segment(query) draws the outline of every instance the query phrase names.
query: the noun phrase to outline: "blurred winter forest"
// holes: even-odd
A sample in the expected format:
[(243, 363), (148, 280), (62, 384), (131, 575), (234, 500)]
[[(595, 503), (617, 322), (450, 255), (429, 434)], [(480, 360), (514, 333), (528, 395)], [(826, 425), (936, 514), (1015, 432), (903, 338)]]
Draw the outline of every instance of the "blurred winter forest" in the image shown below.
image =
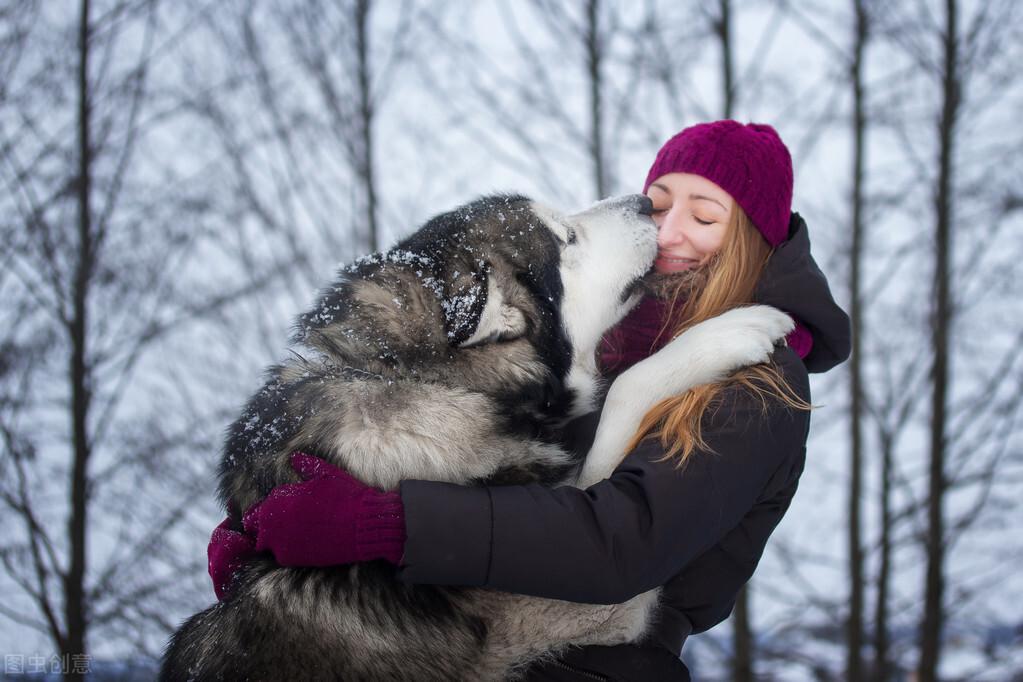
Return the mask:
[(1023, 254), (1023, 8), (1012, 0), (480, 0), (4, 0), (0, 5), (0, 390), (0, 653), (21, 656), (88, 656), (94, 673), (133, 668), (145, 679), (173, 627), (213, 601), (205, 544), (224, 512), (215, 504), (214, 477), (222, 433), (271, 362), (284, 356), (289, 325), (339, 264), (393, 243), (436, 213), (493, 190), (519, 191), (568, 210), (607, 195), (638, 191), (659, 144), (686, 124), (726, 117), (772, 123), (788, 143), (797, 169), (794, 207), (807, 219), (817, 259), (855, 322), (854, 359), (813, 383), (816, 410), (800, 492), (730, 620), (686, 643), (684, 657), (700, 680), (1023, 680), (1023, 432), (1019, 397), (1023, 391), (1023, 297), (1016, 279)]

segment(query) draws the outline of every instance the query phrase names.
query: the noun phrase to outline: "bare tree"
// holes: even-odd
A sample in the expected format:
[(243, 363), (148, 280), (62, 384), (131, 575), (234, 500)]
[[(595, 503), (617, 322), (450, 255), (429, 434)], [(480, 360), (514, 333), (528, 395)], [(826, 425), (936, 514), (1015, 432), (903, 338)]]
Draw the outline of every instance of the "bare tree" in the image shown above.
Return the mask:
[[(210, 49), (202, 58), (216, 63), (220, 79), (179, 94), (204, 122), (213, 142), (231, 162), (227, 178), (235, 190), (233, 211), (250, 218), (277, 251), (301, 265), (292, 273), (290, 311), (306, 304), (309, 288), (318, 286), (334, 264), (382, 248), (384, 240), (411, 228), (411, 218), (390, 211), (380, 200), (377, 128), (388, 114), (388, 103), (402, 110), (406, 102), (388, 95), (397, 89), (413, 47), (425, 42), (422, 27), (440, 13), (437, 3), (405, 1), (378, 8), (371, 0), (337, 2), (227, 2), (210, 9), (202, 28)], [(396, 146), (428, 152), (428, 142), (409, 132), (394, 137)], [(189, 67), (198, 74), (208, 69), (208, 63), (194, 63)], [(391, 223), (390, 235), (381, 225)]]
[(864, 55), (868, 37), (868, 21), (867, 8), (863, 0), (853, 0), (855, 23), (850, 78), (853, 94), (852, 126), (853, 150), (852, 189), (850, 200), (851, 212), (851, 236), (849, 278), (850, 314), (852, 329), (852, 350), (849, 367), (850, 377), (850, 483), (848, 501), (850, 602), (847, 626), (847, 649), (846, 678), (852, 682), (857, 682), (863, 678), (862, 660), (864, 583), (863, 556), (861, 534), (861, 515), (863, 452), (863, 377), (861, 336), (864, 332), (861, 295), (861, 265), (864, 253), (864, 222), (863, 218), (866, 128), (864, 81), (863, 75)]
[[(949, 0), (936, 7), (924, 2), (912, 8), (886, 8), (886, 41), (908, 60), (919, 80), (904, 89), (907, 94), (886, 125), (901, 138), (907, 164), (928, 190), (922, 213), (933, 216), (932, 233), (924, 253), (930, 260), (930, 286), (925, 296), (932, 304), (927, 321), (927, 380), (929, 408), (920, 418), (927, 440), (925, 489), (907, 497), (905, 508), (892, 514), (886, 506), (881, 509), (893, 524), (902, 516), (912, 523), (913, 536), (923, 545), (926, 566), (920, 610), (917, 674), (921, 680), (938, 680), (950, 609), (983, 603), (982, 591), (966, 589), (952, 573), (961, 570), (970, 554), (953, 555), (950, 550), (956, 543), (970, 543), (969, 529), (981, 522), (1007, 460), (1005, 453), (1016, 409), (1003, 394), (1018, 378), (1017, 324), (991, 331), (987, 341), (991, 350), (1005, 348), (993, 363), (978, 366), (968, 340), (957, 341), (958, 334), (977, 325), (974, 311), (1015, 306), (1013, 297), (998, 281), (1000, 250), (990, 248), (1012, 216), (1011, 192), (991, 169), (998, 167), (998, 158), (1021, 148), (1019, 135), (998, 135), (997, 152), (975, 152), (988, 144), (988, 118), (997, 116), (999, 101), (1018, 92), (1018, 77), (1012, 67), (1020, 30), (1020, 15), (1014, 3), (991, 3), (968, 7)], [(883, 554), (879, 579), (875, 653), (882, 677), (888, 666), (887, 614), (882, 600), (888, 595), (888, 571)], [(889, 401), (897, 409), (880, 425), (884, 475), (896, 478), (881, 485), (899, 484), (895, 461), (908, 459), (908, 452), (891, 457), (892, 425), (901, 422), (908, 408)], [(918, 118), (912, 108), (921, 94), (936, 100), (936, 110)], [(983, 233), (970, 225), (977, 216), (985, 216)], [(886, 554), (893, 539), (883, 534), (880, 547)], [(966, 253), (957, 256), (956, 243), (967, 244)], [(970, 285), (982, 279), (986, 285)]]
[(86, 327), (90, 294), (98, 247), (104, 235), (94, 230), (92, 210), (92, 146), (90, 135), (93, 122), (89, 76), (90, 40), (90, 21), (89, 0), (81, 0), (78, 41), (78, 174), (76, 178), (78, 225), (77, 262), (73, 267), (73, 280), (70, 284), (71, 314), (66, 324), (70, 342), (70, 372), (72, 439), (74, 449), (70, 485), (70, 517), (68, 521), (69, 565), (63, 578), (66, 631), (60, 634), (61, 654), (80, 654), (85, 652), (86, 608), (84, 597), (86, 516), (88, 509), (86, 502), (87, 470), (91, 453), (88, 420), (91, 400), (90, 387), (92, 383), (87, 366), (87, 348)]
[[(5, 212), (2, 286), (17, 326), (5, 329), (0, 418), (0, 508), (10, 528), (0, 548), (0, 558), (24, 608), (0, 608), (5, 618), (48, 637), (71, 674), (80, 678), (91, 650), (91, 633), (125, 636), (137, 653), (155, 654), (169, 627), (167, 602), (183, 591), (182, 575), (202, 576), (202, 556), (182, 553), (175, 536), (200, 492), (208, 491), (209, 470), (182, 453), (212, 451), (210, 419), (216, 417), (216, 400), (192, 411), (180, 405), (169, 411), (159, 399), (191, 401), (197, 377), (175, 397), (169, 379), (153, 374), (164, 351), (276, 276), (267, 270), (249, 272), (246, 278), (195, 276), (217, 241), (202, 226), (210, 195), (204, 179), (183, 173), (165, 153), (159, 136), (180, 132), (180, 110), (163, 97), (161, 84), (153, 79), (193, 14), (177, 14), (154, 0), (109, 3), (98, 10), (83, 0), (73, 20), (38, 4), (9, 9), (25, 32), (6, 57), (5, 97), (0, 102), (0, 168)], [(196, 369), (207, 353), (193, 347), (188, 359)], [(222, 261), (221, 271), (238, 272)]]
[[(639, 104), (634, 89), (641, 66), (638, 55), (640, 27), (622, 5), (604, 0), (590, 0), (578, 6), (541, 0), (526, 4), (501, 1), (494, 3), (516, 63), (496, 60), (488, 48), (462, 32), (461, 26), (474, 21), (473, 10), (453, 17), (449, 23), (433, 22), (434, 36), (451, 62), (421, 64), (424, 81), (457, 119), (459, 128), (477, 144), (487, 149), (491, 161), (521, 175), (551, 198), (564, 203), (591, 201), (615, 192), (619, 184), (617, 167)], [(584, 193), (577, 190), (576, 174), (585, 177)]]
[(924, 613), (921, 629), (921, 647), (918, 671), (921, 682), (935, 682), (940, 657), (945, 587), (945, 536), (944, 511), (946, 480), (946, 423), (950, 368), (950, 333), (952, 325), (951, 286), (951, 228), (953, 208), (953, 164), (960, 100), (958, 4), (955, 0), (945, 0), (945, 25), (943, 33), (942, 110), (938, 128), (938, 172), (934, 195), (936, 219), (935, 224), (935, 255), (934, 274), (935, 306), (932, 319), (933, 347), (929, 482), (928, 487), (928, 525), (926, 548), (927, 560)]
[(373, 160), (373, 139), (374, 99), (370, 79), (372, 71), (370, 61), (369, 36), (369, 17), (371, 6), (371, 0), (357, 0), (354, 12), (356, 35), (358, 114), (358, 128), (361, 134), (361, 147), (355, 164), (365, 196), (366, 205), (365, 212), (368, 223), (368, 245), (370, 250), (376, 252), (381, 246), (378, 232), (377, 191)]
[[(897, 8), (852, 2), (852, 14), (819, 5), (780, 3), (789, 17), (829, 53), (842, 72), (829, 77), (852, 95), (849, 108), (822, 117), (825, 132), (840, 125), (851, 133), (851, 192), (853, 219), (837, 214), (832, 220), (856, 242), (825, 267), (845, 272), (856, 333), (851, 373), (860, 375), (848, 388), (849, 413), (817, 416), (815, 431), (840, 425), (851, 444), (846, 513), (840, 521), (849, 534), (844, 565), (850, 590), (838, 598), (830, 590), (801, 599), (762, 577), (764, 595), (782, 594), (796, 606), (789, 619), (775, 622), (773, 641), (761, 653), (762, 660), (797, 662), (825, 678), (835, 675), (832, 661), (789, 649), (777, 635), (780, 626), (832, 642), (846, 652), (843, 679), (861, 679), (869, 673), (862, 658), (866, 630), (871, 627), (874, 652), (873, 678), (883, 680), (912, 667), (906, 660), (917, 653), (914, 643), (901, 634), (924, 600), (907, 574), (917, 562), (896, 562), (896, 554), (910, 554), (926, 535), (928, 496), (919, 490), (919, 444), (926, 411), (920, 395), (930, 383), (920, 349), (925, 322), (919, 301), (936, 299), (913, 285), (927, 258), (919, 217), (934, 209), (936, 190), (921, 198), (920, 187), (936, 187), (941, 163), (931, 163), (916, 147), (937, 144), (920, 136), (935, 125), (921, 112), (941, 71), (928, 40), (941, 45), (938, 26), (925, 3)], [(987, 122), (1016, 89), (1007, 48), (1019, 31), (1018, 17), (1004, 3), (972, 8), (961, 41), (962, 59), (985, 88), (965, 100), (973, 151), (954, 168), (970, 167), (972, 173), (952, 184), (956, 201), (970, 203), (968, 224), (984, 224), (952, 273), (956, 282), (984, 279), (988, 287), (969, 287), (971, 304), (986, 299), (989, 312), (1011, 304), (995, 268), (980, 265), (1000, 225), (1011, 224), (1015, 194), (993, 170), (1019, 144), (1017, 135), (1000, 138), (998, 143), (978, 133), (997, 129)], [(997, 522), (982, 507), (1006, 503), (996, 490), (1010, 462), (1013, 409), (1002, 392), (1018, 378), (1011, 340), (998, 360), (1000, 372), (974, 366), (968, 374), (999, 400), (981, 399), (981, 389), (952, 400), (964, 410), (947, 436), (945, 494), (961, 500), (954, 515), (946, 514), (944, 552), (958, 542), (972, 544), (966, 530)], [(836, 558), (790, 547), (782, 538), (790, 555), (833, 572)], [(857, 25), (867, 19), (873, 44), (871, 78), (866, 77), (867, 50), (856, 47)], [(865, 538), (862, 507), (873, 503), (878, 512), (877, 538)], [(953, 602), (960, 610), (964, 594), (977, 606), (985, 605), (980, 590), (966, 590), (956, 577)], [(824, 620), (843, 622), (843, 631), (807, 626), (806, 613), (819, 612)], [(877, 493), (867, 500), (863, 473), (877, 461)], [(839, 44), (834, 38), (840, 27), (852, 27), (853, 50)], [(874, 143), (859, 134), (869, 124), (882, 132)], [(867, 147), (877, 151), (875, 165), (867, 166)], [(976, 420), (987, 424), (990, 438), (984, 439)], [(867, 11), (855, 22), (857, 5)], [(821, 27), (830, 17), (836, 30)], [(863, 605), (873, 597), (871, 615)], [(867, 560), (877, 573), (868, 575)], [(901, 138), (913, 138), (900, 149)], [(823, 203), (836, 204), (827, 194)], [(968, 453), (959, 442), (972, 445)]]

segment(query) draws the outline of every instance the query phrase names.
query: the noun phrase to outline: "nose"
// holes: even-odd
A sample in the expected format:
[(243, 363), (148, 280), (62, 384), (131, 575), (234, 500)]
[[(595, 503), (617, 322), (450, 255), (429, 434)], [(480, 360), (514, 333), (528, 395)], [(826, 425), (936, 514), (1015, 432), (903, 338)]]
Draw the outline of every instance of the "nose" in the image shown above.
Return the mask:
[(657, 237), (658, 243), (663, 246), (676, 246), (686, 241), (687, 237), (686, 230), (683, 224), (673, 212), (669, 211), (667, 215), (662, 216), (655, 220), (658, 232)]

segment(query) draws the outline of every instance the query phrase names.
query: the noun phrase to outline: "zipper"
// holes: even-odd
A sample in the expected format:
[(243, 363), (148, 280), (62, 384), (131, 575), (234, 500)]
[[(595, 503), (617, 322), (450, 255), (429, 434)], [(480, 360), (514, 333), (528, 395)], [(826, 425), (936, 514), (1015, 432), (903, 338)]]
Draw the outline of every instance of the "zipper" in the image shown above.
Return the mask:
[(601, 682), (613, 682), (611, 678), (598, 673), (596, 673), (574, 667), (559, 660), (552, 661), (554, 666), (567, 670), (573, 673), (584, 677), (588, 679), (597, 680)]

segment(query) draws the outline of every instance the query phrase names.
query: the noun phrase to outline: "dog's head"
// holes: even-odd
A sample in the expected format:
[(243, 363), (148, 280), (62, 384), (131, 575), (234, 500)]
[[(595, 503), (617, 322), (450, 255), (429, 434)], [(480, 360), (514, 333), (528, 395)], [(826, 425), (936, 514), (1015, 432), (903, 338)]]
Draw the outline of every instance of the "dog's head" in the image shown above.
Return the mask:
[(430, 379), (430, 368), (452, 371), (456, 377), (477, 387), (492, 380), (507, 392), (510, 376), (525, 382), (550, 381), (568, 390), (573, 398), (568, 410), (575, 415), (591, 409), (598, 375), (594, 354), (602, 334), (621, 319), (638, 300), (638, 284), (656, 256), (656, 230), (650, 216), (650, 201), (640, 194), (607, 200), (569, 216), (517, 195), (490, 195), (436, 217), (388, 252), (365, 259), (344, 270), (342, 280), (326, 291), (315, 309), (300, 319), (299, 340), (329, 352), (381, 361), (392, 366), (413, 366), (421, 377)]
[(558, 237), (559, 255), (558, 269), (564, 293), (560, 308), (563, 329), (572, 346), (572, 361), (564, 383), (575, 393), (575, 414), (581, 414), (591, 409), (597, 382), (596, 349), (604, 333), (623, 318), (639, 300), (642, 279), (651, 267), (656, 254), (656, 228), (650, 217), (652, 209), (651, 201), (643, 195), (628, 195), (604, 200), (579, 213), (566, 215), (534, 205), (534, 209)]

